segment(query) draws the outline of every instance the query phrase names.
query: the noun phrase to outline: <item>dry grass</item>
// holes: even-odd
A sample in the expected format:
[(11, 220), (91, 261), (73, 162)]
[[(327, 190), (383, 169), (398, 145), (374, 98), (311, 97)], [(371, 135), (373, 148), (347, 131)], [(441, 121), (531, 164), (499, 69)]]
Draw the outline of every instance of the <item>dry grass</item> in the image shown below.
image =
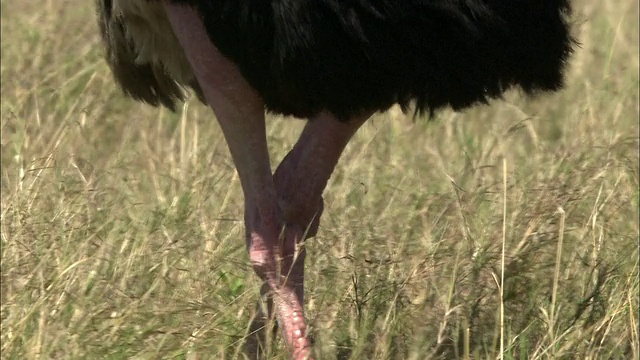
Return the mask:
[[(577, 33), (583, 45), (574, 58), (568, 88), (560, 94), (527, 101), (514, 93), (504, 101), (463, 113), (444, 112), (433, 122), (408, 119), (390, 112), (371, 120), (350, 144), (326, 192), (326, 209), (319, 235), (309, 245), (307, 307), (320, 359), (498, 358), (502, 343), (504, 359), (638, 359), (638, 214), (638, 85), (638, 1), (581, 0), (576, 2), (578, 17)], [(242, 199), (239, 183), (218, 126), (210, 112), (192, 99), (178, 115), (125, 100), (115, 87), (102, 56), (90, 3), (28, 1), (2, 1), (2, 158), (2, 308), (2, 359), (240, 359), (239, 347), (253, 312), (258, 285), (248, 266), (242, 238)], [(300, 130), (302, 122), (271, 117), (268, 132), (274, 162), (282, 158)], [(272, 358), (283, 359), (287, 356), (281, 344), (273, 350)]]

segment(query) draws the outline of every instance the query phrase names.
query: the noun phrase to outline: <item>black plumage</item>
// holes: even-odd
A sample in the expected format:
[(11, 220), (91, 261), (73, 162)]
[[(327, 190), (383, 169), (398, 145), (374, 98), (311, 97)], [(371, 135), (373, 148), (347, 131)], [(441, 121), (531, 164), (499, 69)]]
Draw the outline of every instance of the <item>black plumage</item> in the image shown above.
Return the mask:
[(354, 114), (385, 110), (397, 102), (406, 110), (413, 101), (418, 112), (433, 111), (446, 106), (459, 109), (500, 96), (509, 88), (519, 86), (527, 93), (558, 89), (562, 86), (565, 65), (574, 44), (567, 21), (571, 10), (567, 0), (250, 0), (175, 0), (172, 2), (196, 7), (203, 20), (209, 37), (221, 52), (236, 64), (245, 78), (258, 91), (269, 111), (306, 118), (326, 109), (344, 121)]

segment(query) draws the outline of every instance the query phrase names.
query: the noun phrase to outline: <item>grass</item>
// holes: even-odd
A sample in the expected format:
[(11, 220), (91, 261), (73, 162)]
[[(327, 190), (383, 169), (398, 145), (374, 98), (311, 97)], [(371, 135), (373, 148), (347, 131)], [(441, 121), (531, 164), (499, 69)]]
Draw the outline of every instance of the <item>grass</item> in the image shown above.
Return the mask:
[[(325, 193), (326, 208), (318, 237), (310, 241), (307, 271), (307, 311), (320, 359), (508, 359), (638, 359), (639, 290), (638, 33), (638, 1), (576, 0), (576, 34), (583, 44), (573, 59), (567, 89), (557, 95), (528, 100), (513, 92), (503, 101), (461, 113), (445, 111), (434, 121), (407, 118), (392, 111), (374, 117), (349, 145)], [(2, 1), (1, 204), (2, 328), (1, 359), (241, 359), (240, 347), (253, 313), (259, 285), (249, 266), (243, 242), (241, 189), (223, 138), (212, 113), (192, 98), (177, 115), (123, 98), (104, 63), (91, 6), (70, 1)], [(303, 122), (270, 116), (267, 132), (273, 161), (276, 165), (296, 139)], [(286, 350), (281, 342), (272, 350), (271, 359), (286, 359)]]

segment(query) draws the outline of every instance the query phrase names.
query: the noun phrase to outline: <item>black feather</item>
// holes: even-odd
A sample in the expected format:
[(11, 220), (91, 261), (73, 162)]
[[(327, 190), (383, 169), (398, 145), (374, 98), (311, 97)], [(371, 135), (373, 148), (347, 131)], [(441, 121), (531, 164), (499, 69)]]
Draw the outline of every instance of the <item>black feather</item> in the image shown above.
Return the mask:
[(397, 102), (406, 110), (414, 101), (418, 112), (432, 112), (445, 106), (460, 109), (501, 96), (507, 89), (518, 86), (529, 94), (541, 91), (555, 91), (563, 86), (565, 66), (575, 43), (570, 33), (569, 18), (571, 10), (569, 0), (244, 0), (173, 0), (178, 3), (196, 7), (203, 20), (209, 37), (221, 52), (238, 66), (243, 75), (262, 97), (268, 109), (277, 113), (306, 118), (326, 109), (344, 121), (358, 113), (385, 110)]

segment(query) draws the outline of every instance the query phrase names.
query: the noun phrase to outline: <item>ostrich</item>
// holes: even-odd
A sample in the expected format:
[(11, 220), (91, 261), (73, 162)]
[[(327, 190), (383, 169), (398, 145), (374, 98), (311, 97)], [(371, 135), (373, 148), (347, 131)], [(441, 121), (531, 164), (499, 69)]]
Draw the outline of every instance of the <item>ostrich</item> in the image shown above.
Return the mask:
[[(570, 0), (272, 0), (268, 1), (204, 0), (96, 0), (98, 21), (108, 63), (117, 83), (128, 96), (155, 106), (163, 105), (173, 110), (177, 101), (184, 100), (184, 88), (192, 88), (200, 100), (211, 107), (222, 129), (240, 179), (245, 201), (244, 220), (247, 250), (253, 269), (263, 282), (262, 294), (271, 298), (268, 312), (274, 312), (293, 359), (312, 359), (312, 350), (303, 313), (304, 241), (316, 234), (323, 209), (322, 194), (346, 144), (371, 115), (399, 104), (404, 112), (414, 107), (415, 113), (431, 115), (444, 106), (459, 110), (500, 97), (508, 89), (518, 87), (528, 94), (556, 91), (562, 87), (566, 65), (575, 43), (570, 32)], [(272, 175), (265, 133), (265, 111), (308, 119), (299, 139)]]

